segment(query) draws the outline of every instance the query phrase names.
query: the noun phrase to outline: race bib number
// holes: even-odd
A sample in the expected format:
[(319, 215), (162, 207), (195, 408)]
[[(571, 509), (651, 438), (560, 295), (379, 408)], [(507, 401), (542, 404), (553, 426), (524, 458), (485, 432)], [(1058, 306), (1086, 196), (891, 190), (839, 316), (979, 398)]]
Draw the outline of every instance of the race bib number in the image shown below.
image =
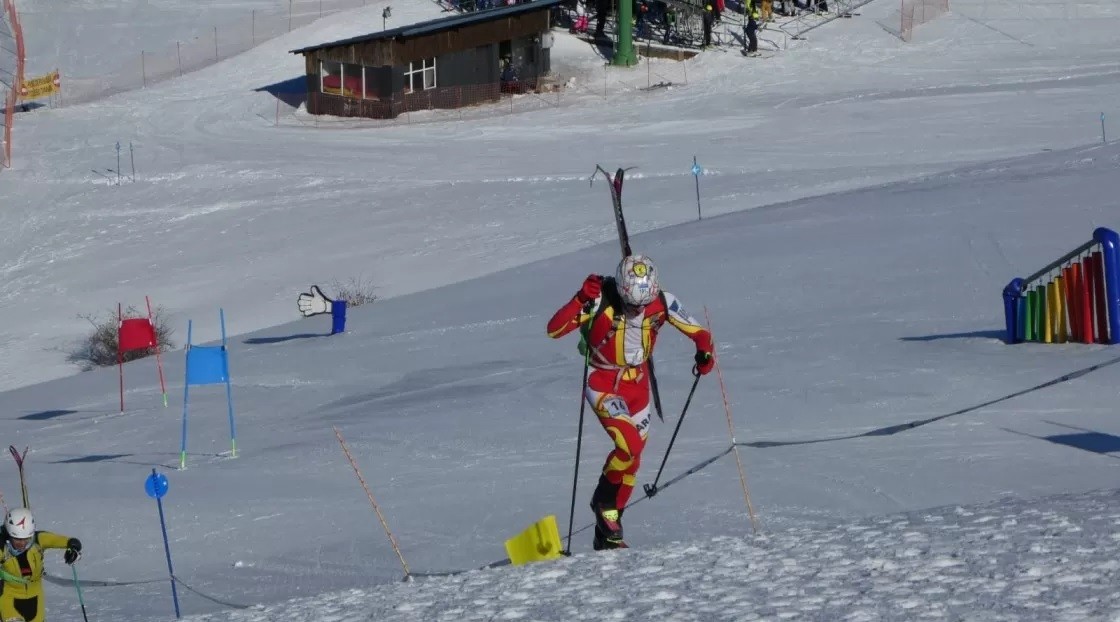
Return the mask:
[(613, 418), (620, 417), (629, 417), (629, 412), (624, 400), (620, 397), (614, 396), (607, 399), (602, 402), (602, 408), (608, 416)]
[(611, 418), (619, 418), (627, 420), (636, 430), (643, 440), (647, 437), (651, 420), (651, 413), (649, 407), (647, 407), (637, 414), (631, 414), (624, 400), (621, 397), (613, 396), (606, 399), (602, 402), (601, 407), (605, 414)]

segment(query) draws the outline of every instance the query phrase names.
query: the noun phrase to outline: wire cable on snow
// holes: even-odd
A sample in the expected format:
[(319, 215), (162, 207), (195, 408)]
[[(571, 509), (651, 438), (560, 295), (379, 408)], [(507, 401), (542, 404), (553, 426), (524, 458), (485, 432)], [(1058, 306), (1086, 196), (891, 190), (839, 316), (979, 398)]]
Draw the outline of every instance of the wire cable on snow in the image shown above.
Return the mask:
[(192, 587), (176, 576), (172, 575), (172, 578), (180, 585), (187, 590), (195, 594), (208, 601), (224, 606), (237, 609), (249, 609), (251, 606), (224, 601), (206, 594)]

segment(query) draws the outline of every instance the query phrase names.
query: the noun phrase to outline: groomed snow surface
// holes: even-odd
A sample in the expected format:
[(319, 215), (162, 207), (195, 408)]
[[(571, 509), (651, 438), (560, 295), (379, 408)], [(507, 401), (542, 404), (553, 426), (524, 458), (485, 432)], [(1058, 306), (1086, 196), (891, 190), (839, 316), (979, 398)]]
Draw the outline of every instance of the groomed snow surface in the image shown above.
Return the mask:
[(828, 529), (792, 529), (751, 538), (722, 536), (699, 542), (672, 542), (652, 550), (580, 556), (518, 569), (475, 571), (452, 577), (333, 594), (236, 613), (204, 616), (199, 620), (242, 622), (309, 619), (343, 622), (374, 620), (674, 620), (685, 621), (801, 619), (842, 620), (1075, 620), (1114, 619), (1120, 603), (1115, 586), (1120, 563), (1115, 557), (1119, 519), (1117, 492), (1112, 491), (887, 515), (838, 524)]
[[(81, 579), (90, 620), (148, 621), (174, 617), (157, 509), (142, 487), (154, 466), (172, 482), (164, 507), (183, 614), (213, 620), (1118, 620), (1120, 428), (1116, 405), (1120, 355), (1108, 345), (1003, 344), (1001, 288), (1088, 240), (1095, 226), (1119, 228), (1120, 146), (1102, 143), (1100, 117), (1120, 117), (1120, 8), (1115, 3), (963, 0), (904, 45), (875, 23), (897, 7), (880, 0), (763, 60), (712, 50), (682, 65), (663, 60), (651, 70), (683, 78), (670, 89), (642, 92), (646, 73), (605, 72), (595, 51), (559, 32), (553, 66), (578, 86), (557, 108), (452, 122), (346, 129), (274, 123), (273, 87), (301, 77), (304, 61), (287, 50), (380, 29), (383, 2), (326, 18), (193, 74), (90, 103), (18, 114), (13, 169), (0, 171), (0, 442), (26, 447), (31, 501), (39, 526), (83, 539)], [(525, 567), (500, 566), (504, 540), (551, 513), (566, 534), (576, 444), (580, 360), (574, 339), (547, 340), (543, 325), (589, 272), (612, 272), (618, 256), (605, 185), (586, 182), (595, 165), (630, 166), (624, 198), (635, 249), (653, 256), (666, 287), (698, 318), (710, 315), (758, 532), (748, 517), (716, 376), (703, 378), (664, 470), (662, 491), (626, 511), (628, 551), (592, 553), (587, 500), (610, 443), (593, 419), (584, 424), (572, 557)], [(228, 319), (239, 456), (231, 460), (224, 390), (192, 388), (187, 470), (179, 471), (183, 350), (164, 356), (170, 404), (164, 408), (152, 359), (125, 366), (127, 411), (119, 412), (116, 368), (78, 374), (65, 355), (90, 327), (80, 316), (143, 303), (145, 294), (167, 310), (180, 346), (191, 318), (196, 342), (216, 340), (219, 306)], [(27, 31), (30, 74), (37, 53), (87, 60), (86, 71), (120, 65), (124, 53), (86, 29), (94, 4), (59, 2), (50, 43)], [(656, 353), (667, 422), (654, 424), (638, 484), (653, 481), (690, 385), (691, 345), (667, 328)], [(296, 320), (297, 293), (355, 277), (377, 285), (378, 302), (351, 310), (346, 334), (328, 337), (328, 319)], [(155, 20), (119, 18), (113, 37), (156, 28), (168, 42), (198, 30), (203, 16), (176, 0)], [(68, 570), (52, 552), (46, 603), (53, 622), (83, 619)], [(345, 437), (416, 578), (409, 582), (333, 433)], [(116, 187), (91, 169), (115, 168), (115, 142), (136, 147), (136, 180)], [(435, 3), (392, 4), (400, 23), (438, 16)], [(18, 483), (10, 463), (0, 469), (0, 489), (9, 508), (18, 502)], [(697, 220), (692, 155), (699, 157), (703, 220)], [(128, 1), (97, 15), (147, 15)]]

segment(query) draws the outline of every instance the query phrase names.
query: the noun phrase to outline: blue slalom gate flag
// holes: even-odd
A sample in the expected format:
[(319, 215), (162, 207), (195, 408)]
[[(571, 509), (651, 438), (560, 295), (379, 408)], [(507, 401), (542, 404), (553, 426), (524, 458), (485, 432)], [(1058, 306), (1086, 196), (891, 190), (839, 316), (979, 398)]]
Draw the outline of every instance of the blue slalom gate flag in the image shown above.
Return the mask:
[(225, 384), (226, 388), (228, 416), (230, 428), (231, 446), (231, 457), (236, 457), (236, 432), (229, 361), (229, 355), (224, 318), (224, 310), (220, 309), (221, 344), (217, 346), (200, 346), (192, 344), (192, 334), (193, 322), (188, 320), (183, 408), (180, 465), (181, 470), (186, 468), (188, 416), (189, 412), (189, 389), (193, 385)]
[(145, 491), (148, 496), (156, 500), (159, 514), (160, 524), (164, 545), (172, 591), (175, 614), (177, 619), (181, 617), (180, 607), (177, 595), (177, 589), (170, 552), (164, 512), (161, 499), (168, 493), (169, 483), (165, 475), (158, 473), (154, 467), (145, 481)]

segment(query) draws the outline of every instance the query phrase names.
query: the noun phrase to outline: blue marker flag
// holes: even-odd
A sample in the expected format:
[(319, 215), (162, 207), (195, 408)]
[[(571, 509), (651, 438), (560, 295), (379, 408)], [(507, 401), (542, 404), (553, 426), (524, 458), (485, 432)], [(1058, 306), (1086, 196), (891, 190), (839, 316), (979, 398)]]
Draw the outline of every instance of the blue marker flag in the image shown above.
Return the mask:
[(169, 482), (165, 475), (158, 473), (153, 469), (152, 474), (148, 476), (145, 482), (145, 491), (149, 497), (157, 500), (165, 496), (169, 488)]
[(697, 157), (694, 155), (691, 171), (694, 176), (696, 191), (696, 195), (698, 216), (698, 220), (702, 219), (700, 200), (699, 177), (703, 170), (697, 163)]
[(175, 614), (177, 619), (181, 617), (181, 613), (177, 595), (176, 580), (173, 569), (162, 502), (161, 498), (167, 494), (169, 483), (165, 475), (158, 473), (156, 469), (152, 467), (152, 471), (145, 482), (145, 490), (148, 496), (156, 500), (158, 509), (161, 529), (164, 545), (172, 591)]

